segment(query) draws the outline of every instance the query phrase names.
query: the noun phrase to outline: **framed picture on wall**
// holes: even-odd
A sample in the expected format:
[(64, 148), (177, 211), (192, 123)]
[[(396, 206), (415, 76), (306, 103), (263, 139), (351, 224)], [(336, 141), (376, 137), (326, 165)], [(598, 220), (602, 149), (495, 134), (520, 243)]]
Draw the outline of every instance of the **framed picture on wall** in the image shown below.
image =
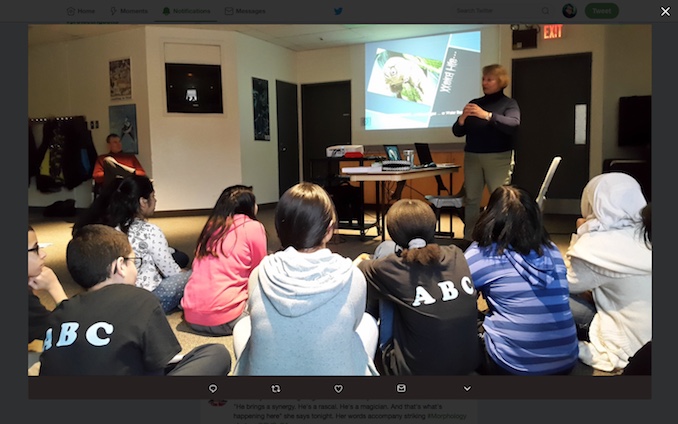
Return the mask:
[(269, 105), (268, 86), (268, 81), (252, 77), (253, 106), (254, 114), (254, 139), (257, 140), (270, 141)]
[(138, 154), (137, 122), (136, 119), (136, 108), (135, 104), (130, 104), (126, 105), (109, 106), (109, 122), (110, 128), (109, 133), (114, 133), (120, 136), (123, 149), (122, 152)]
[(122, 100), (131, 99), (132, 95), (131, 74), (131, 67), (130, 58), (114, 60), (109, 62), (110, 100)]
[(223, 113), (223, 101), (221, 75), (221, 65), (215, 65), (173, 63), (165, 63), (165, 67), (167, 102), (167, 113)]

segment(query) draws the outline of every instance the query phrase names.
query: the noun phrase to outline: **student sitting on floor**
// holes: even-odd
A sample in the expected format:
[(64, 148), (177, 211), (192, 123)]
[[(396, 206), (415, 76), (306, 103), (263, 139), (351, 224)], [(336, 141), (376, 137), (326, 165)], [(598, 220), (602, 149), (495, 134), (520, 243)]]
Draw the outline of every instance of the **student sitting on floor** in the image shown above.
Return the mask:
[(602, 174), (592, 178), (582, 191), (581, 204), (582, 217), (577, 220), (577, 230), (566, 253), (568, 264), (567, 277), (571, 294), (570, 302), (581, 341), (579, 345), (581, 361), (598, 370), (609, 372), (619, 372), (625, 368), (632, 356), (652, 338), (652, 245), (648, 244), (642, 218), (642, 212), (647, 203), (638, 182), (628, 174), (616, 172)]
[(474, 285), (483, 295), (490, 307), (483, 323), (486, 359), (479, 369), (480, 374), (519, 375), (558, 375), (569, 374), (577, 363), (578, 347), (574, 320), (569, 305), (569, 297), (565, 263), (561, 254), (544, 227), (542, 213), (532, 195), (515, 185), (503, 185), (494, 190), (485, 209), (481, 214), (472, 232), (473, 242), (465, 253), (472, 275)]
[(283, 250), (265, 257), (249, 276), (250, 296), (248, 303), (250, 316), (240, 320), (233, 330), (234, 346), (237, 360), (234, 375), (377, 375), (372, 359), (376, 349), (377, 335), (376, 321), (366, 313), (366, 283), (363, 275), (350, 259), (330, 251), (325, 245), (333, 236), (337, 223), (336, 209), (328, 193), (316, 184), (303, 182), (288, 189), (279, 200), (275, 214), (275, 225)]
[(465, 375), (473, 373), (479, 364), (480, 354), (480, 345), (477, 333), (477, 293), (471, 280), (471, 274), (462, 250), (455, 246), (441, 246), (435, 243), (436, 217), (430, 206), (421, 200), (403, 199), (398, 201), (389, 209), (386, 218), (388, 232), (392, 239), (379, 244), (372, 261), (367, 254), (359, 255), (356, 262), (365, 275), (368, 285), (368, 304), (379, 306), (369, 310), (379, 318), (380, 348), (376, 362), (380, 367), (380, 373), (390, 375)]
[(122, 179), (118, 179), (105, 187), (105, 192), (95, 200), (82, 218), (73, 227), (74, 232), (83, 225), (93, 223), (106, 224), (119, 230), (127, 235), (136, 255), (143, 259), (143, 264), (139, 270), (136, 285), (150, 291), (158, 297), (166, 313), (172, 312), (180, 303), (186, 284), (191, 273), (191, 269), (183, 269), (174, 257), (175, 249), (171, 248), (165, 235), (160, 227), (149, 221), (155, 212), (156, 204), (155, 190), (152, 181), (146, 176), (133, 175)]
[(169, 324), (158, 299), (151, 293), (135, 286), (140, 258), (136, 257), (126, 235), (108, 226), (96, 224), (84, 226), (77, 231), (67, 247), (66, 259), (68, 269), (74, 281), (87, 290), (63, 301), (51, 313), (44, 340), (44, 350), (41, 356), (40, 375), (171, 375), (194, 376), (200, 375), (227, 376), (231, 366), (230, 354), (223, 344), (204, 344), (190, 351), (169, 369), (168, 365), (181, 351), (181, 347)]
[(46, 254), (44, 249), (45, 245), (39, 243), (34, 229), (29, 224), (28, 229), (28, 318), (29, 368), (39, 360), (39, 355), (32, 342), (39, 341), (40, 349), (45, 335), (51, 310), (45, 307), (36, 293), (40, 292), (48, 294), (56, 305), (67, 299), (67, 295), (53, 270), (45, 265)]
[(267, 242), (265, 228), (256, 218), (258, 208), (252, 186), (234, 185), (223, 190), (199, 236), (192, 266), (192, 273), (184, 290), (184, 295), (181, 302), (186, 323), (195, 332), (210, 336), (230, 336), (237, 322), (248, 314), (246, 307), (248, 298), (248, 279), (252, 271), (267, 254)]

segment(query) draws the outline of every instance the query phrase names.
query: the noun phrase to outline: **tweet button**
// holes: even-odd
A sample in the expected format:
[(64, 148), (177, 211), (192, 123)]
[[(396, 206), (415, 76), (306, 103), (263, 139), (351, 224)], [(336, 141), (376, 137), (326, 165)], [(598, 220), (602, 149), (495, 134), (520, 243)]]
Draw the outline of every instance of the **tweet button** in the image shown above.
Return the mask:
[(586, 16), (591, 19), (613, 19), (617, 17), (619, 13), (619, 7), (614, 3), (591, 3), (586, 6), (585, 11)]

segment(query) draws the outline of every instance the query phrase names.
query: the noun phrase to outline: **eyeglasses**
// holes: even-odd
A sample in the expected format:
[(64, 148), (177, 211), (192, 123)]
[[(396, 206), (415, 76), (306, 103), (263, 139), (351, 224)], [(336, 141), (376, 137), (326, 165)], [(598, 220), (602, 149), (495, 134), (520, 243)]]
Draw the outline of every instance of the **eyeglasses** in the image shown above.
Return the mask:
[(52, 245), (52, 243), (39, 243), (34, 247), (26, 250), (30, 253), (30, 252), (34, 252), (37, 254), (40, 249), (43, 249), (47, 247)]
[(141, 257), (123, 257), (123, 259), (128, 260), (132, 260), (134, 263), (136, 268), (139, 269), (141, 266), (143, 262), (143, 261)]

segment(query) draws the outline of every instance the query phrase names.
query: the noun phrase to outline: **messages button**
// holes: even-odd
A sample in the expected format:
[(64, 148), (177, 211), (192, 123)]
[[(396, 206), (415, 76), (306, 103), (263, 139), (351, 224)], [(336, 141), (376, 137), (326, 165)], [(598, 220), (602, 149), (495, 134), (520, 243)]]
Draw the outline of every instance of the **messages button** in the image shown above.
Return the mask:
[(585, 9), (585, 13), (588, 18), (593, 19), (612, 19), (617, 17), (619, 13), (619, 7), (614, 3), (589, 3)]

